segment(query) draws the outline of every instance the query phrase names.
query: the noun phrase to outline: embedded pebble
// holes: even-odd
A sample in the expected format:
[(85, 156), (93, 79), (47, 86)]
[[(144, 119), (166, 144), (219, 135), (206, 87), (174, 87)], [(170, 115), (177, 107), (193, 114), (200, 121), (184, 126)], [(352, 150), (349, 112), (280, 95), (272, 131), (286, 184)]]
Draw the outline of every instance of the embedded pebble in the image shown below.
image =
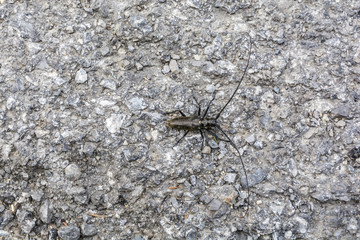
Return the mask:
[(69, 25), (71, 26), (67, 26), (65, 29), (65, 31), (69, 34), (71, 34), (75, 32), (74, 28), (72, 27), (74, 26)]
[(162, 69), (162, 73), (165, 74), (169, 73), (171, 71), (169, 65), (164, 65)]
[(196, 176), (195, 175), (191, 175), (190, 178), (190, 182), (194, 187), (196, 184)]
[(100, 85), (104, 87), (105, 88), (107, 88), (114, 91), (117, 89), (117, 83), (115, 81), (108, 79), (104, 79), (106, 80), (102, 80), (100, 83)]
[(237, 174), (235, 173), (228, 173), (224, 176), (224, 180), (229, 183), (234, 183), (237, 176)]
[(9, 237), (10, 235), (10, 233), (4, 230), (0, 230), (0, 237)]
[(213, 93), (216, 89), (217, 88), (213, 85), (207, 85), (206, 87), (206, 91), (209, 93)]
[(49, 200), (45, 200), (40, 207), (39, 214), (40, 218), (43, 222), (48, 224), (49, 223), (50, 223), (52, 215), (50, 207), (50, 202)]
[(76, 180), (80, 178), (81, 174), (81, 170), (79, 166), (77, 164), (73, 163), (71, 164), (69, 164), (65, 169), (65, 174), (68, 179), (72, 180)]
[(91, 224), (83, 223), (81, 226), (81, 232), (83, 236), (88, 237), (95, 236), (98, 232), (98, 230), (95, 224)]
[(84, 35), (84, 39), (83, 39), (85, 44), (90, 42), (91, 40), (91, 33), (89, 32), (85, 32)]
[(256, 149), (263, 149), (264, 147), (264, 142), (262, 141), (255, 141), (254, 146)]
[(252, 145), (255, 141), (256, 139), (255, 134), (250, 134), (252, 135), (247, 135), (249, 136), (245, 137), (245, 141)]
[(180, 72), (179, 71), (179, 68), (176, 60), (170, 60), (169, 67), (171, 72), (176, 73)]
[(222, 204), (222, 202), (221, 201), (217, 199), (213, 199), (209, 204), (209, 210), (214, 211), (215, 211), (219, 210)]
[(70, 226), (64, 226), (59, 229), (58, 232), (59, 237), (63, 240), (76, 240), (80, 238), (80, 229), (78, 227), (69, 225)]
[(202, 151), (202, 153), (206, 154), (210, 154), (211, 152), (211, 148), (209, 146), (205, 146)]
[(16, 102), (15, 97), (14, 99), (11, 95), (7, 100), (6, 102), (6, 106), (8, 110), (11, 110), (14, 106)]
[(90, 142), (86, 142), (84, 145), (83, 152), (88, 155), (91, 156), (93, 154), (97, 147), (97, 144), (95, 143)]
[(22, 210), (17, 211), (16, 216), (18, 220), (20, 223), (21, 230), (26, 234), (29, 234), (35, 226), (36, 220), (34, 217), (34, 213), (26, 210)]
[(112, 114), (110, 117), (105, 120), (105, 125), (107, 129), (110, 133), (115, 133), (119, 131), (123, 125), (124, 121), (126, 117), (125, 115), (119, 114)]
[(134, 97), (130, 99), (127, 105), (128, 106), (130, 110), (135, 111), (143, 110), (147, 108), (148, 106), (148, 105), (143, 98), (139, 97)]
[[(262, 168), (260, 167), (253, 172), (248, 174), (249, 187), (255, 186), (256, 185), (263, 181), (267, 176), (267, 172)], [(244, 175), (241, 179), (241, 185), (243, 186), (247, 186), (245, 177)]]
[(77, 72), (75, 78), (76, 83), (81, 84), (87, 81), (87, 75), (86, 71), (82, 68), (78, 71)]

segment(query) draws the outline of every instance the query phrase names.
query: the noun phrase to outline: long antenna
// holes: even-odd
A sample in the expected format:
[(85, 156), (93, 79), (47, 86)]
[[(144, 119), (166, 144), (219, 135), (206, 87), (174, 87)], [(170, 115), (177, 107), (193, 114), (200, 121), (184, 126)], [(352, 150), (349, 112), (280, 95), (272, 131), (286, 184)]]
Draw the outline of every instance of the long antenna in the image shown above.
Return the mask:
[(249, 55), (248, 59), (247, 64), (244, 71), (242, 76), (237, 87), (232, 95), (228, 101), (221, 110), (220, 110), (215, 119), (218, 119), (223, 111), (231, 101), (235, 95), (240, 86), (241, 82), (242, 82), (248, 68), (251, 54), (251, 38), (249, 34), (248, 33), (249, 41)]
[(248, 196), (247, 197), (248, 205), (246, 213), (247, 212), (248, 214), (250, 202), (250, 196), (249, 183), (246, 169), (240, 153), (240, 152), (233, 141), (230, 138), (222, 129), (220, 126), (217, 126), (217, 130), (218, 128), (224, 135), (228, 140), (233, 147), (234, 147), (238, 154), (242, 165), (243, 170), (244, 170), (246, 182), (247, 192)]

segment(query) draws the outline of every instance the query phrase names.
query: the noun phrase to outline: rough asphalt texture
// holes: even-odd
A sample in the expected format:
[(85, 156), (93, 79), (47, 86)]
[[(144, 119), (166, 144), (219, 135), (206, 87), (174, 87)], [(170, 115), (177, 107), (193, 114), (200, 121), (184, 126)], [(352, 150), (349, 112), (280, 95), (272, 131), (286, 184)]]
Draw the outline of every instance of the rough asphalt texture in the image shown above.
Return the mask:
[[(318, 1), (156, 0), (110, 1), (100, 0), (30, 1), (0, 0), (0, 238), (5, 239), (292, 239), (360, 239), (360, 120), (360, 1)], [(249, 33), (251, 37), (252, 47), (249, 70), (235, 97), (220, 117), (219, 123), (239, 148), (249, 177), (250, 199), (248, 203), (244, 170), (232, 145), (209, 137), (207, 145), (201, 153), (201, 136), (195, 132), (173, 147), (183, 133), (169, 128), (165, 122), (179, 114), (166, 114), (177, 109), (192, 115), (197, 109), (193, 94), (204, 109), (216, 90), (217, 94), (208, 116), (215, 116), (233, 92), (243, 72), (248, 56)]]

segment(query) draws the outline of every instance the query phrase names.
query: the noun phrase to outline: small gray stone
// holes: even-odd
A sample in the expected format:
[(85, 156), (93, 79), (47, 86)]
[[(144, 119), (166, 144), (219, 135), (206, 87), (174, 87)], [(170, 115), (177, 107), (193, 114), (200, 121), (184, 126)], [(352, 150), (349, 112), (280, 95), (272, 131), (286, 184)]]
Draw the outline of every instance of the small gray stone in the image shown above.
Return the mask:
[(221, 201), (217, 199), (214, 199), (210, 202), (209, 207), (209, 208), (211, 211), (215, 211), (219, 210), (222, 204), (222, 203)]
[(234, 183), (237, 175), (236, 173), (228, 173), (224, 176), (224, 180), (229, 183)]
[(40, 218), (43, 222), (48, 224), (48, 222), (49, 224), (51, 220), (51, 216), (50, 201), (48, 200), (44, 200), (42, 204), (39, 211)]
[(75, 93), (71, 94), (66, 98), (65, 103), (70, 106), (77, 107), (77, 105), (78, 105), (80, 101), (80, 97), (79, 94)]
[[(212, 138), (208, 140), (208, 142), (209, 146), (205, 146), (203, 152), (204, 153), (209, 154), (211, 153), (211, 149), (215, 149), (219, 148), (219, 144), (215, 141), (216, 140)], [(223, 154), (227, 152), (227, 149), (224, 147), (223, 149), (221, 146), (225, 146), (226, 145), (221, 145), (221, 143), (223, 143), (224, 142), (220, 142), (220, 147), (221, 154)]]
[(213, 93), (216, 89), (216, 87), (215, 86), (211, 84), (212, 85), (207, 85), (205, 89), (208, 93)]
[(32, 42), (28, 42), (26, 43), (25, 43), (28, 50), (31, 55), (34, 55), (40, 52), (43, 48), (43, 44)]
[(77, 71), (75, 78), (76, 83), (80, 83), (79, 84), (83, 83), (87, 81), (87, 75), (86, 71), (82, 68), (81, 69)]
[(245, 141), (249, 143), (249, 144), (253, 144), (256, 140), (255, 134), (250, 134), (252, 135), (248, 135), (245, 139)]
[(190, 192), (184, 192), (183, 197), (185, 201), (190, 201), (194, 199), (196, 197)]
[(25, 39), (29, 39), (29, 37), (32, 41), (37, 42), (39, 41), (39, 35), (35, 28), (34, 27), (32, 23), (22, 20), (21, 20), (17, 23), (19, 23), (20, 36)]
[(143, 65), (140, 63), (137, 62), (136, 61), (135, 66), (138, 71), (143, 69)]
[(26, 234), (30, 233), (34, 227), (35, 225), (36, 220), (34, 217), (34, 213), (26, 210), (21, 210), (21, 209), (16, 212), (16, 216), (18, 220), (20, 223), (20, 227), (22, 231)]
[(65, 29), (66, 33), (71, 34), (75, 32), (73, 26), (67, 26)]
[[(258, 184), (264, 180), (266, 178), (267, 174), (262, 168), (258, 168), (256, 171), (250, 174), (248, 174), (249, 187), (251, 187)], [(241, 179), (241, 185), (245, 187), (247, 186), (246, 183), (246, 179), (244, 175)]]
[(58, 234), (61, 239), (66, 240), (76, 240), (80, 238), (80, 229), (78, 227), (74, 226), (63, 226), (58, 230)]
[(7, 144), (3, 144), (2, 147), (2, 157), (4, 160), (8, 160), (9, 158), (9, 154), (11, 153), (13, 146), (14, 145)]
[(68, 194), (71, 195), (78, 195), (86, 193), (86, 191), (84, 187), (80, 186), (76, 186), (69, 188), (67, 191)]
[(57, 235), (58, 237), (57, 230), (54, 228), (50, 228), (48, 232), (48, 240), (57, 240)]
[(177, 60), (181, 59), (180, 58), (180, 56), (176, 54), (171, 54), (171, 58)]
[(348, 105), (342, 104), (340, 105), (339, 106), (332, 110), (332, 112), (334, 115), (334, 117), (339, 118), (349, 118), (347, 119), (351, 118), (350, 114), (351, 110), (350, 112), (350, 107)]
[(179, 71), (179, 68), (177, 62), (177, 61), (172, 59), (169, 64), (169, 65), (171, 72), (176, 73), (180, 72)]
[(343, 120), (341, 120), (335, 123), (337, 124), (334, 124), (338, 127), (345, 127), (346, 126), (346, 122)]
[(108, 79), (104, 79), (106, 80), (102, 80), (100, 83), (100, 85), (104, 87), (105, 88), (109, 88), (107, 89), (114, 90), (114, 92), (117, 88), (117, 83), (115, 81)]
[(21, 228), (22, 230), (25, 234), (29, 234), (35, 226), (35, 219), (28, 219), (24, 220), (21, 224)]
[(137, 236), (131, 240), (144, 240), (144, 238), (140, 235)]
[(99, 99), (99, 105), (103, 107), (111, 107), (115, 105), (117, 103), (114, 101), (110, 101), (106, 99)]
[(285, 236), (286, 239), (291, 239), (292, 235), (293, 235), (292, 231), (288, 230), (290, 231), (286, 231), (284, 236)]
[(303, 138), (309, 139), (315, 135), (318, 131), (318, 128), (311, 127), (313, 128), (309, 128), (307, 132), (303, 135), (305, 137)]
[(278, 94), (280, 91), (280, 90), (276, 85), (273, 89), (274, 92)]
[(108, 118), (106, 119), (105, 124), (106, 127), (110, 133), (115, 133), (119, 131), (122, 126), (124, 121), (126, 117), (125, 115), (121, 114), (113, 114)]
[(266, 115), (264, 116), (260, 119), (261, 126), (264, 128), (267, 128), (269, 125), (271, 121), (271, 117)]
[(175, 197), (171, 197), (170, 201), (171, 201), (172, 206), (175, 208), (179, 208), (179, 206), (178, 202)]
[(88, 155), (91, 156), (96, 149), (97, 148), (97, 144), (95, 143), (90, 142), (86, 142), (84, 145), (83, 152)]
[(204, 195), (200, 197), (200, 200), (206, 204), (207, 204), (214, 199), (208, 195)]
[(0, 230), (0, 237), (9, 237), (10, 235), (10, 233), (6, 231), (2, 230)]
[(40, 202), (42, 197), (43, 197), (44, 193), (42, 190), (38, 190), (36, 191), (31, 191), (30, 194), (31, 198), (34, 200), (38, 202)]
[(293, 221), (297, 227), (297, 231), (302, 234), (305, 234), (307, 231), (308, 223), (304, 218), (297, 216), (296, 215), (293, 219)]
[(191, 229), (190, 230), (186, 232), (186, 240), (195, 240), (199, 239), (199, 237), (198, 232), (194, 229), (193, 228)]
[(79, 166), (77, 164), (73, 163), (71, 164), (69, 164), (65, 169), (65, 174), (68, 179), (72, 180), (76, 180), (80, 178), (81, 174), (81, 170)]
[(154, 30), (152, 28), (149, 24), (146, 18), (142, 16), (133, 16), (131, 17), (130, 18), (130, 22), (131, 26), (132, 26), (138, 29), (144, 33), (144, 35), (147, 35)]
[(89, 32), (85, 32), (84, 35), (84, 42), (85, 44), (90, 42), (91, 40), (91, 33)]
[(190, 178), (190, 182), (194, 187), (196, 184), (196, 176), (195, 175), (191, 175)]
[(16, 99), (11, 96), (7, 99), (6, 104), (6, 106), (8, 110), (10, 110), (15, 106), (16, 100)]
[(127, 105), (129, 109), (133, 111), (137, 111), (146, 109), (148, 105), (147, 104), (143, 98), (139, 97), (134, 97), (130, 99), (128, 104)]
[(217, 75), (225, 76), (229, 74), (229, 72), (233, 72), (236, 68), (236, 67), (231, 61), (225, 60), (221, 60), (217, 62), (216, 62), (215, 66), (216, 66)]
[(93, 236), (97, 234), (98, 232), (98, 230), (95, 224), (91, 224), (83, 223), (81, 227), (82, 233), (85, 237)]
[(214, 218), (219, 218), (226, 214), (229, 210), (229, 208), (227, 204), (222, 204), (217, 212), (215, 213)]
[(109, 54), (110, 52), (110, 50), (108, 46), (105, 46), (101, 48), (100, 51), (102, 56), (105, 56)]
[(263, 149), (264, 148), (264, 144), (263, 141), (255, 141), (254, 146), (256, 149)]
[(142, 16), (138, 16), (140, 15), (136, 16), (131, 16), (130, 18), (130, 22), (131, 26), (138, 28), (139, 28), (139, 29), (147, 24), (148, 24), (148, 22), (146, 18)]
[(295, 162), (293, 158), (292, 157), (289, 161), (289, 170), (292, 177), (296, 177), (298, 173), (297, 167)]
[(206, 154), (210, 154), (211, 152), (211, 148), (209, 146), (205, 146), (202, 151), (202, 153)]
[(350, 233), (355, 234), (358, 232), (358, 227), (359, 225), (357, 219), (354, 217), (352, 217), (349, 222), (347, 226), (347, 229)]
[(164, 65), (163, 70), (162, 68), (162, 73), (165, 74), (169, 73), (170, 72), (170, 68), (169, 65)]
[(0, 221), (0, 228), (3, 228), (10, 222), (14, 219), (14, 214), (10, 211), (5, 211), (1, 217), (0, 218), (3, 221)]
[(128, 47), (128, 49), (130, 52), (134, 52), (136, 49), (133, 45), (129, 44)]

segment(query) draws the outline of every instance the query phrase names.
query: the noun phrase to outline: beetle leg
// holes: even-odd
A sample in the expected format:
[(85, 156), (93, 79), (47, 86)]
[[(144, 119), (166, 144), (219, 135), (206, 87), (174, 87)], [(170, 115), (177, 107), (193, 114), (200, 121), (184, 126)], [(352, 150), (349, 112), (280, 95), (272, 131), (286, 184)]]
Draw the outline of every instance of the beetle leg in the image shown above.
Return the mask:
[(205, 144), (205, 140), (203, 131), (200, 129), (199, 130), (202, 138), (201, 151), (202, 151)]
[(184, 117), (186, 117), (186, 115), (180, 110), (177, 111)]
[(175, 111), (166, 112), (167, 115), (172, 114), (178, 112), (184, 117), (186, 117), (186, 115), (180, 110), (173, 110)]
[(215, 141), (219, 140), (222, 141), (227, 142), (231, 142), (227, 139), (224, 139), (219, 137), (215, 132), (208, 130), (207, 131), (209, 134), (213, 136)]
[(201, 106), (194, 95), (192, 93), (192, 96), (194, 100), (198, 107), (198, 113), (197, 113), (200, 118), (201, 114)]
[(175, 143), (173, 147), (175, 147), (189, 132), (189, 130), (187, 130), (183, 136)]
[(203, 120), (206, 116), (210, 107), (216, 96), (216, 91), (214, 91), (213, 97), (209, 103), (206, 109), (206, 112), (205, 110), (203, 117), (202, 118)]

